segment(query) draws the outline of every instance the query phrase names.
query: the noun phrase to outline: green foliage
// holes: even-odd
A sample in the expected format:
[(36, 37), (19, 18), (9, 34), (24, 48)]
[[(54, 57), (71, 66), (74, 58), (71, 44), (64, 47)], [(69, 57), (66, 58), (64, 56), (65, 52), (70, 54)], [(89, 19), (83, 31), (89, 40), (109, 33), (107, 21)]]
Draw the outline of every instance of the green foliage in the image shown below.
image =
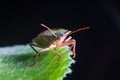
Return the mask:
[(20, 45), (16, 46), (0, 48), (0, 80), (62, 80), (66, 75), (66, 74), (71, 72), (71, 69), (68, 67), (72, 66), (70, 65), (75, 62), (70, 56), (72, 54), (68, 47), (63, 47), (57, 48), (57, 53), (58, 51), (61, 55), (60, 61), (58, 61), (58, 57), (50, 51), (48, 51), (41, 53), (40, 57), (36, 65), (32, 67), (29, 67), (29, 65), (33, 63), (33, 57), (35, 54), (35, 52), (28, 46), (30, 45)]

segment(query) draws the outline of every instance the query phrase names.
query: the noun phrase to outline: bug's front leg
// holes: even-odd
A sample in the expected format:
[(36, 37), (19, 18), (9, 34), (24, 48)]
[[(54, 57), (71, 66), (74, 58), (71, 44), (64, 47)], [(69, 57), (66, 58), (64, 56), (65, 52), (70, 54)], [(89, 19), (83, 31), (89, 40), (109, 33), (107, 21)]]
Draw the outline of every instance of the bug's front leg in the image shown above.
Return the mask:
[(75, 52), (76, 44), (76, 40), (75, 39), (71, 39), (71, 40), (63, 42), (62, 46), (72, 46), (73, 48), (72, 53), (73, 51), (73, 58), (77, 57), (76, 56), (76, 50)]
[(51, 48), (50, 46), (49, 49), (58, 56), (58, 62), (60, 60), (61, 56), (56, 50)]

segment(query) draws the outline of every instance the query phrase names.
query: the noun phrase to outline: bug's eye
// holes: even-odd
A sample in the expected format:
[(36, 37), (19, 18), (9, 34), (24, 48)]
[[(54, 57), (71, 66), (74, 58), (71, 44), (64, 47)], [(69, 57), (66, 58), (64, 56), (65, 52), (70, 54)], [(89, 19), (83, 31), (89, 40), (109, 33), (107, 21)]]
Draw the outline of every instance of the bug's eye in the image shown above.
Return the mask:
[(59, 36), (63, 36), (62, 35), (60, 32), (56, 32), (55, 35)]

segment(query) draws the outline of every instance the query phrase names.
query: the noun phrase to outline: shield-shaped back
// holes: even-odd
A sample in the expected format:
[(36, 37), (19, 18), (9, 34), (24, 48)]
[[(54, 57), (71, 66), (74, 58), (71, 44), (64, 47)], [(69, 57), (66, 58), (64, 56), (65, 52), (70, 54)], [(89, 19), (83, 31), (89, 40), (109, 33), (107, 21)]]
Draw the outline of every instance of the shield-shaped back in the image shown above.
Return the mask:
[(54, 41), (59, 40), (59, 37), (52, 36), (39, 34), (37, 37), (35, 37), (32, 41), (36, 46), (41, 48), (45, 48), (49, 47), (53, 42), (54, 44)]
[[(55, 32), (55, 35), (60, 37), (60, 36), (68, 31), (67, 29), (57, 28), (53, 29), (51, 29), (54, 34)], [(53, 34), (48, 30), (46, 30), (40, 33), (41, 34), (48, 35), (52, 36)]]

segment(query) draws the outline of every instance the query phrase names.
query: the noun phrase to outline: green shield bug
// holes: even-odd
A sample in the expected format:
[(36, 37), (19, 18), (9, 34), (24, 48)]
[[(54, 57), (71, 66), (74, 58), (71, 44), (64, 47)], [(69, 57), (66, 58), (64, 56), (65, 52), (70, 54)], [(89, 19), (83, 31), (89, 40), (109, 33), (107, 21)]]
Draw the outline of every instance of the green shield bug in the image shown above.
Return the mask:
[[(72, 50), (73, 54), (73, 58), (77, 57), (76, 56), (75, 48), (76, 46), (76, 40), (71, 38), (73, 37), (70, 36), (70, 35), (76, 32), (83, 30), (89, 29), (89, 27), (80, 28), (76, 30), (72, 31), (68, 31), (70, 30), (60, 28), (56, 29), (51, 29), (47, 26), (43, 24), (40, 25), (48, 30), (46, 30), (44, 31), (39, 34), (38, 35), (38, 36), (33, 39), (32, 40), (29, 44), (31, 47), (36, 53), (35, 60), (34, 58), (34, 63), (29, 66), (31, 66), (35, 65), (40, 54), (40, 53), (45, 51), (50, 50), (58, 56), (58, 61), (60, 58), (60, 54), (55, 50), (57, 47), (64, 46), (70, 46)], [(34, 47), (35, 46), (41, 48), (41, 50), (37, 51)]]

